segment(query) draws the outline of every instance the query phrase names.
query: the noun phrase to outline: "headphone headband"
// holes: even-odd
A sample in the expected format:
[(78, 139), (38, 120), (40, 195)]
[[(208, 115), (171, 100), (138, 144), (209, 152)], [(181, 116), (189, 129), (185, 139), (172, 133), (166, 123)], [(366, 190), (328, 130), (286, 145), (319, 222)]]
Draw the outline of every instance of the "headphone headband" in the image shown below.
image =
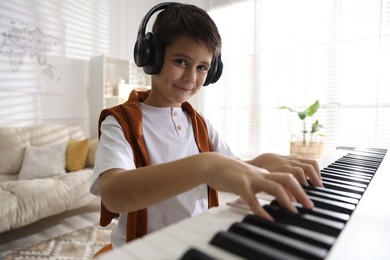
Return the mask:
[(179, 4), (176, 2), (166, 2), (158, 4), (148, 11), (148, 12), (144, 17), (141, 22), (138, 31), (138, 36), (141, 35), (141, 36), (146, 34), (145, 33), (148, 21), (149, 21), (152, 15), (158, 11), (170, 8)]

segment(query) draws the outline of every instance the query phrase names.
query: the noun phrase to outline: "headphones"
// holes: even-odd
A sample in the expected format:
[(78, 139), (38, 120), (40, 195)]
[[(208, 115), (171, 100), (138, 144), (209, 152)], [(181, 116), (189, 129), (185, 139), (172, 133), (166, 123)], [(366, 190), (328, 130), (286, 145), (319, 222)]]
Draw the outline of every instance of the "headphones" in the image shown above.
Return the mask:
[[(162, 43), (156, 34), (149, 32), (145, 35), (146, 26), (150, 18), (155, 12), (173, 7), (179, 4), (175, 2), (166, 2), (157, 5), (152, 8), (145, 16), (142, 20), (138, 30), (137, 39), (134, 49), (134, 58), (135, 64), (139, 67), (143, 67), (144, 73), (151, 75), (158, 74), (161, 70), (163, 65), (164, 59), (164, 47)], [(217, 56), (219, 57), (213, 59), (205, 81), (204, 86), (217, 82), (221, 75), (223, 70), (223, 64), (221, 59), (221, 55)]]

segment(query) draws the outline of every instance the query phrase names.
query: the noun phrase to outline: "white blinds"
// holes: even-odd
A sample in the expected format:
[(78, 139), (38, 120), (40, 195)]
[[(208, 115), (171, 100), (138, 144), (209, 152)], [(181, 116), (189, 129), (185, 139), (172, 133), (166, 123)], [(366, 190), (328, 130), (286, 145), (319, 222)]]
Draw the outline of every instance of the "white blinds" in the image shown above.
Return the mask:
[(87, 64), (90, 57), (109, 52), (110, 27), (109, 18), (110, 13), (109, 2), (104, 0), (74, 1), (70, 0), (52, 1), (26, 0), (0, 0), (0, 125), (23, 125), (39, 123), (50, 121), (79, 120), (86, 120), (84, 114), (86, 75)]
[(281, 0), (244, 0), (242, 1), (231, 1), (227, 4), (211, 7), (210, 14), (216, 22), (220, 30), (223, 40), (222, 58), (225, 65), (223, 75), (218, 83), (202, 89), (200, 110), (206, 114), (239, 156), (245, 158), (264, 152), (288, 153), (292, 134), (300, 135), (301, 122), (296, 115), (277, 108), (282, 105), (302, 109), (319, 99), (322, 105), (334, 103), (338, 104), (320, 108), (317, 117), (324, 127), (322, 131), (326, 153), (340, 145), (353, 146), (390, 147), (390, 0), (322, 0), (318, 1), (304, 0), (285, 1)]

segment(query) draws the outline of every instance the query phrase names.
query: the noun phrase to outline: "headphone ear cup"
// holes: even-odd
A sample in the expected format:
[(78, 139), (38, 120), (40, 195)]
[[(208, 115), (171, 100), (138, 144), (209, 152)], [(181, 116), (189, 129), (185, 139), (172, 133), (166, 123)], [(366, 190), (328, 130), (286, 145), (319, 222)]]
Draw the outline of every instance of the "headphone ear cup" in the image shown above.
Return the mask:
[(214, 58), (211, 64), (211, 67), (206, 78), (204, 85), (205, 86), (209, 85), (210, 83), (214, 83), (218, 81), (218, 80), (222, 74), (223, 70), (223, 64), (221, 59), (221, 55), (219, 55), (215, 60)]
[(221, 56), (219, 56), (218, 59), (217, 65), (218, 64), (216, 72), (213, 78), (213, 82), (211, 83), (214, 83), (218, 81), (222, 74), (223, 70), (223, 63), (221, 59)]
[(151, 75), (158, 74), (161, 70), (163, 65), (164, 57), (164, 50), (163, 45), (156, 34), (153, 34), (149, 32), (145, 36), (150, 45), (150, 52), (149, 59), (147, 63), (144, 67), (143, 69), (145, 73)]
[(139, 36), (134, 47), (134, 60), (136, 65), (140, 67), (141, 67), (145, 66), (148, 62), (150, 55), (150, 45), (148, 41), (145, 37)]

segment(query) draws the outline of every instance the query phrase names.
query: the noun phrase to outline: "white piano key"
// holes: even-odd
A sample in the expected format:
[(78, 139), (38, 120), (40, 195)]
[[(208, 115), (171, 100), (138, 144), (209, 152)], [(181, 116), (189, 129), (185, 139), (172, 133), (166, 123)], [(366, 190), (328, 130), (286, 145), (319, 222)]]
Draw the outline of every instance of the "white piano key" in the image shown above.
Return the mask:
[[(194, 232), (186, 227), (186, 225), (182, 226), (177, 224), (178, 225), (173, 225), (168, 228), (162, 230), (161, 232), (172, 238), (177, 240), (186, 245), (186, 247), (174, 248), (174, 252), (170, 254), (175, 255), (175, 259), (178, 259), (186, 253), (191, 247), (196, 249), (209, 255), (217, 259), (242, 259), (235, 255), (230, 253), (224, 250), (218, 248), (207, 243), (210, 242), (202, 235), (198, 233)], [(205, 226), (202, 223), (201, 226)]]
[[(233, 201), (227, 202), (227, 205), (233, 208), (241, 209), (242, 210), (246, 211), (246, 214), (250, 214), (252, 213), (247, 204), (240, 198), (237, 199)], [(257, 196), (258, 202), (259, 200), (260, 205), (264, 206), (270, 204), (274, 197), (271, 196), (266, 194), (258, 194)], [(269, 199), (271, 200), (268, 200)]]
[(161, 232), (166, 234), (167, 235), (188, 245), (189, 246), (192, 244), (197, 244), (205, 241), (205, 237), (198, 233), (194, 232), (192, 232), (192, 230), (178, 224), (174, 225), (173, 224), (170, 228), (164, 229)]
[(114, 259), (117, 260), (139, 260), (143, 258), (139, 258), (132, 254), (130, 254), (124, 250), (123, 251), (123, 247), (120, 248), (122, 249), (115, 249), (102, 254), (97, 257), (98, 260), (110, 260)]
[(200, 215), (193, 218), (187, 219), (176, 224), (178, 226), (182, 227), (187, 230), (189, 239), (195, 239), (202, 236), (205, 241), (209, 237), (209, 241), (213, 235), (219, 231), (225, 229), (230, 226), (234, 222), (241, 221), (247, 212), (243, 211), (232, 211), (227, 205), (214, 209), (212, 209)]
[[(161, 259), (163, 255), (167, 255), (165, 251), (161, 251), (158, 247), (154, 247), (150, 246), (146, 240), (145, 242), (145, 238), (140, 238), (138, 239), (133, 241), (123, 246), (120, 250), (124, 252), (125, 254), (129, 256), (129, 257), (125, 259)], [(114, 257), (110, 259), (117, 259)]]
[(188, 249), (188, 245), (184, 241), (178, 240), (168, 235), (162, 231), (157, 231), (145, 237), (144, 241), (148, 243), (150, 247), (155, 248), (159, 251), (164, 252), (160, 254), (144, 254), (144, 259), (177, 259), (181, 255)]
[(233, 254), (225, 250), (219, 248), (207, 243), (201, 243), (203, 244), (198, 244), (193, 246), (193, 248), (195, 248), (202, 252), (211, 256), (215, 258), (215, 259), (234, 260), (240, 260), (245, 259), (235, 254)]

